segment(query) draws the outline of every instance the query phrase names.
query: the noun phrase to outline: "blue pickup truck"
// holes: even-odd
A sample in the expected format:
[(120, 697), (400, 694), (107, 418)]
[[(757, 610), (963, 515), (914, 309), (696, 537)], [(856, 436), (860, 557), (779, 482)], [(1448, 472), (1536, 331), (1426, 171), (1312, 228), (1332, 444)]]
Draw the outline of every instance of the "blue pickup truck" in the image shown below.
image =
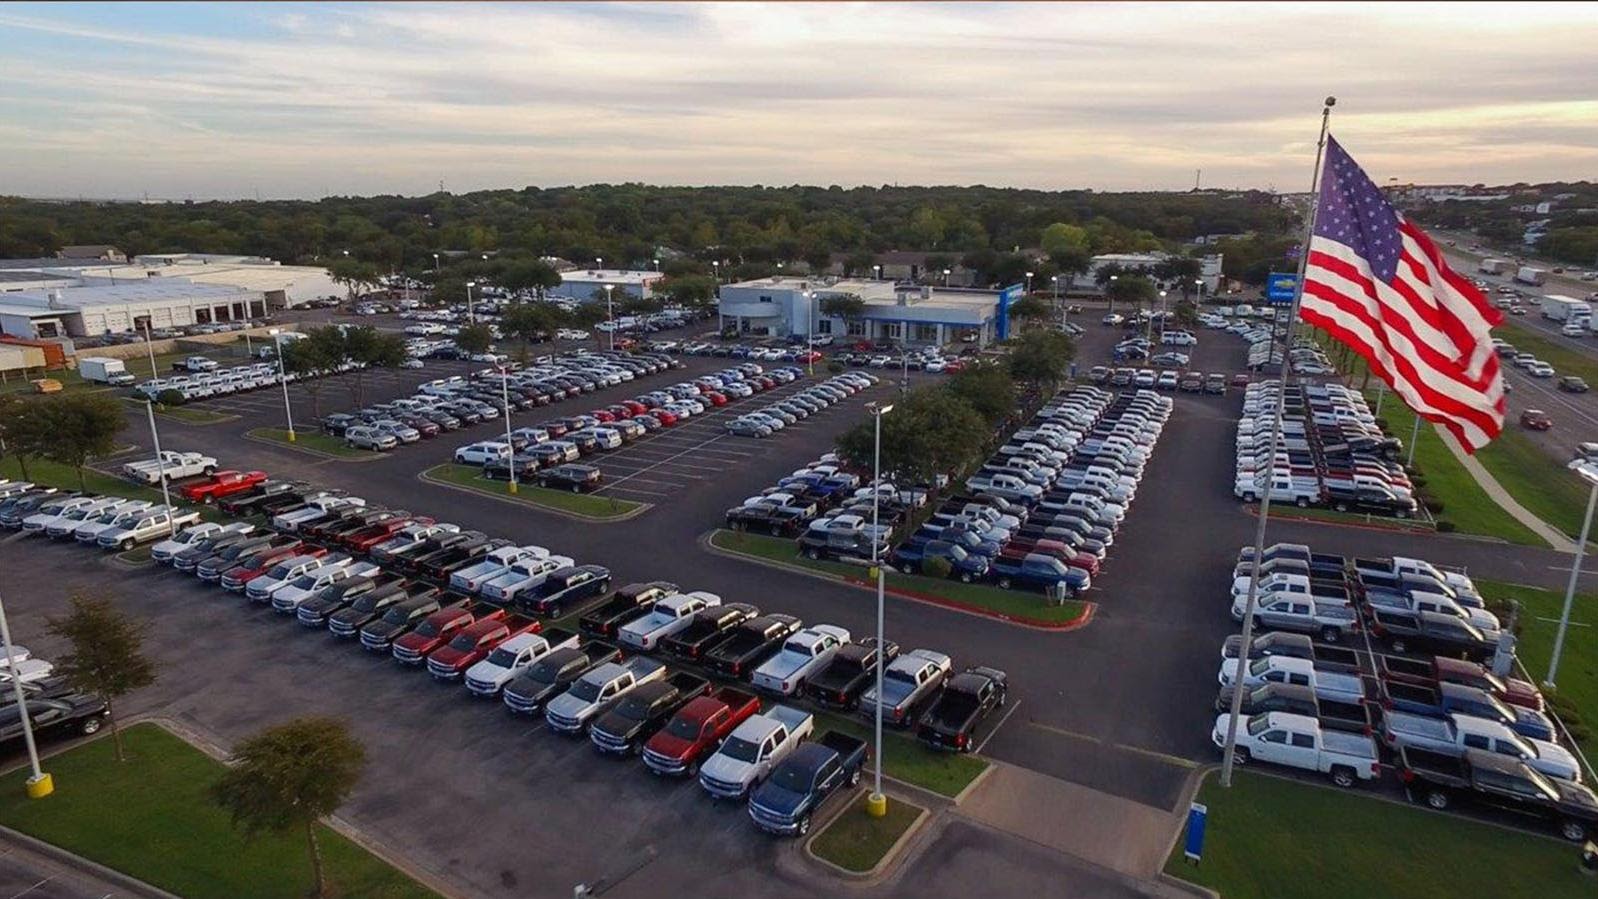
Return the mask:
[(1020, 557), (1001, 555), (993, 560), (989, 574), (999, 587), (1007, 589), (1014, 588), (1047, 591), (1063, 586), (1068, 594), (1073, 596), (1085, 591), (1091, 586), (1090, 576), (1085, 570), (1069, 566), (1054, 556), (1037, 553), (1030, 553)]
[(859, 782), (868, 755), (865, 741), (837, 731), (827, 731), (819, 740), (802, 743), (791, 752), (752, 793), (749, 800), (748, 812), (755, 825), (765, 831), (786, 836), (804, 836), (809, 832), (812, 817), (829, 796), (845, 787), (855, 787)]
[(909, 539), (941, 540), (957, 544), (968, 553), (991, 559), (1001, 551), (1002, 545), (998, 541), (985, 537), (972, 528), (961, 525), (942, 525), (929, 523), (918, 529)]
[(929, 540), (913, 537), (894, 550), (891, 560), (894, 566), (906, 574), (922, 572), (925, 558), (936, 557), (947, 559), (951, 566), (950, 576), (968, 583), (988, 576), (990, 565), (987, 557), (966, 551), (963, 547), (948, 541), (940, 540)]
[(1478, 688), (1445, 682), (1432, 688), (1389, 681), (1384, 684), (1383, 706), (1394, 711), (1445, 719), (1451, 712), (1482, 718), (1503, 724), (1519, 735), (1536, 740), (1553, 741), (1557, 739), (1551, 719), (1542, 712), (1510, 704)]

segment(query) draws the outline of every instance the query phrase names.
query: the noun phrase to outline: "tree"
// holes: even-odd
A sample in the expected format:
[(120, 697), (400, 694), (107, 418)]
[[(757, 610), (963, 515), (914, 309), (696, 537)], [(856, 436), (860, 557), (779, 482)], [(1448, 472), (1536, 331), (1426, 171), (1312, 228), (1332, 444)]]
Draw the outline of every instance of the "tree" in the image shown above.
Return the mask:
[(125, 427), (124, 406), (118, 399), (101, 394), (63, 394), (30, 403), (32, 410), (40, 419), (24, 426), (25, 433), (34, 433), (36, 442), (43, 441), (39, 455), (56, 462), (74, 467), (77, 471), (81, 489), (86, 489), (84, 468), (90, 459), (110, 454), (116, 449), (115, 438)]
[(155, 664), (143, 654), (143, 641), (148, 626), (132, 619), (107, 599), (94, 599), (75, 594), (70, 598), (71, 612), (63, 618), (47, 618), (47, 631), (68, 641), (70, 651), (56, 659), (56, 670), (75, 690), (96, 695), (105, 703), (118, 761), (125, 761), (125, 752), (116, 718), (112, 711), (113, 701), (155, 681)]
[(475, 355), (488, 352), (493, 343), (493, 332), (487, 324), (478, 323), (462, 326), (454, 337), (454, 341), (459, 348), (469, 354)]
[(560, 327), (565, 317), (563, 310), (553, 304), (542, 302), (516, 304), (503, 311), (500, 320), (500, 328), (505, 335), (520, 341), (524, 352), (529, 344), (549, 340)]
[(1053, 314), (1049, 302), (1037, 296), (1026, 296), (1014, 302), (1009, 307), (1009, 315), (1018, 320), (1034, 324), (1050, 318)]
[(370, 326), (342, 327), (343, 343), (343, 359), (356, 365), (351, 371), (352, 400), (358, 406), (363, 404), (365, 373), (371, 369), (399, 367), (409, 358), (404, 337), (399, 333), (381, 332)]
[(846, 255), (843, 264), (845, 277), (857, 277), (875, 273), (875, 255), (867, 251), (856, 251)]
[(1026, 333), (1013, 344), (1008, 361), (1010, 375), (1017, 381), (1029, 384), (1045, 392), (1052, 390), (1063, 380), (1075, 355), (1075, 344), (1071, 337), (1058, 331), (1035, 330)]
[(320, 375), (332, 370), (345, 359), (345, 353), (343, 333), (337, 328), (332, 326), (309, 327), (303, 331), (306, 337), (281, 344), (283, 371), (300, 376), (298, 381), (312, 399), (312, 417), (320, 418), (320, 393), (325, 384)]
[(716, 296), (717, 286), (713, 277), (707, 275), (691, 274), (669, 276), (653, 286), (652, 291), (657, 295), (665, 298), (668, 302), (687, 307), (701, 306), (714, 300)]
[(317, 897), (327, 896), (327, 886), (316, 828), (320, 819), (336, 812), (360, 780), (366, 761), (366, 751), (341, 720), (321, 717), (303, 717), (270, 727), (243, 741), (232, 756), (230, 767), (212, 787), (212, 799), (230, 813), (234, 826), (242, 828), (249, 837), (261, 832), (283, 833), (295, 829), (304, 829)]
[(1078, 225), (1063, 223), (1054, 223), (1045, 228), (1040, 239), (1040, 248), (1058, 263), (1058, 258), (1069, 253), (1089, 253), (1088, 234), (1086, 229)]
[[(894, 410), (882, 418), (881, 462), (884, 475), (912, 483), (933, 483), (936, 475), (957, 472), (976, 459), (989, 433), (983, 417), (965, 400), (939, 385), (915, 389), (895, 403)], [(875, 444), (874, 422), (868, 419), (840, 435), (837, 445), (841, 453), (851, 460), (868, 466), (872, 463)]]
[(1139, 304), (1152, 301), (1157, 294), (1155, 284), (1142, 274), (1125, 274), (1109, 282), (1105, 290), (1106, 296), (1109, 301), (1109, 310), (1113, 311), (1116, 302)]
[(516, 294), (531, 291), (541, 300), (545, 291), (558, 286), (562, 280), (558, 272), (548, 263), (540, 259), (513, 262), (504, 269), (497, 278), (498, 285)]
[(1191, 300), (1184, 298), (1175, 305), (1173, 312), (1176, 321), (1183, 326), (1192, 327), (1198, 324), (1198, 315), (1197, 304)]
[(1014, 383), (1005, 369), (999, 365), (984, 364), (971, 366), (957, 373), (947, 380), (945, 386), (952, 394), (968, 403), (990, 426), (998, 424), (1015, 406)]
[(821, 298), (819, 307), (822, 314), (831, 317), (840, 318), (846, 320), (855, 320), (864, 315), (866, 305), (863, 299), (855, 294), (835, 294)]
[(1189, 257), (1170, 257), (1157, 264), (1154, 268), (1154, 273), (1158, 278), (1176, 285), (1180, 290), (1184, 300), (1189, 298), (1195, 285), (1194, 281), (1202, 274), (1203, 265), (1200, 259)]
[(1084, 250), (1070, 250), (1050, 254), (1050, 260), (1058, 269), (1060, 274), (1064, 276), (1066, 282), (1065, 286), (1068, 291), (1075, 285), (1076, 278), (1088, 272), (1092, 267), (1092, 257), (1090, 251)]
[(0, 394), (0, 459), (9, 454), (17, 459), (21, 475), (25, 479), (29, 478), (27, 463), (30, 456), (39, 455), (42, 444), (38, 426), (42, 418), (29, 414), (30, 402), (12, 394)]
[(327, 267), (331, 280), (344, 286), (347, 291), (349, 299), (353, 301), (360, 287), (375, 285), (381, 283), (381, 276), (373, 263), (345, 257), (333, 260)]
[(453, 275), (435, 273), (435, 277), (431, 284), (429, 292), (428, 303), (433, 306), (441, 306), (465, 301), (467, 288), (466, 279)]
[(589, 331), (595, 340), (597, 347), (603, 347), (602, 332), (596, 327), (601, 323), (609, 320), (609, 315), (601, 303), (590, 302), (581, 304), (572, 312), (570, 317), (574, 327)]

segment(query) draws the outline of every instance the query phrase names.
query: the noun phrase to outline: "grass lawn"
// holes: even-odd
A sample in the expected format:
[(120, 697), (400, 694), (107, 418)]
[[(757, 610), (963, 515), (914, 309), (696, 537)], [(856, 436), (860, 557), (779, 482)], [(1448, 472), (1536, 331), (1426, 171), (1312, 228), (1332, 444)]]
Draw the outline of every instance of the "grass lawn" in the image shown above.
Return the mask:
[[(1513, 543), (1536, 546), (1546, 546), (1545, 542), (1501, 508), (1486, 494), (1454, 456), (1433, 428), (1423, 423), (1415, 450), (1415, 464), (1427, 481), (1426, 490), (1444, 504), (1438, 519), (1453, 522), (1459, 532), (1497, 537)], [(1384, 398), (1378, 417), (1386, 421), (1388, 432), (1407, 443), (1413, 428), (1414, 413), (1389, 391)], [(1367, 390), (1366, 396), (1375, 411), (1375, 391)]]
[[(51, 486), (74, 491), (80, 489), (77, 470), (69, 466), (41, 459), (29, 459), (27, 463), (27, 476), (23, 475), (21, 467), (15, 457), (0, 458), (0, 477), (29, 481), (44, 486)], [(83, 488), (92, 493), (150, 501), (158, 505), (163, 501), (160, 488), (142, 485), (90, 469), (84, 469)], [(225, 519), (220, 511), (211, 506), (197, 506), (185, 502), (172, 490), (173, 505), (197, 508), (206, 521), (219, 521)]]
[[(913, 738), (884, 724), (884, 775), (951, 798), (957, 795), (989, 767), (989, 763), (974, 755), (933, 751)], [(837, 730), (873, 743), (873, 727), (871, 721), (822, 712), (817, 719), (817, 730)], [(867, 777), (872, 773), (868, 764)]]
[(131, 550), (118, 553), (117, 558), (126, 562), (138, 564), (151, 561), (151, 555), (154, 543), (152, 542), (140, 545)]
[[(1072, 600), (1056, 605), (1048, 604), (1040, 594), (900, 573), (889, 569), (886, 581), (887, 587), (945, 599), (980, 607), (1004, 615), (1041, 622), (1064, 622), (1079, 618), (1085, 607), (1085, 602)], [(833, 561), (811, 560), (800, 555), (793, 540), (721, 529), (712, 538), (712, 543), (721, 549), (839, 576), (867, 578), (867, 569), (863, 566)]]
[(375, 457), (379, 454), (349, 446), (342, 439), (312, 430), (295, 430), (295, 441), (289, 442), (286, 429), (272, 428), (255, 428), (246, 432), (248, 436), (281, 444), (288, 447), (302, 449), (343, 458), (367, 459)]
[(518, 494), (510, 494), (506, 483), (481, 478), (481, 469), (471, 466), (445, 463), (424, 471), (424, 477), (534, 506), (557, 510), (597, 521), (606, 521), (624, 517), (639, 509), (643, 504), (612, 497), (557, 490), (526, 484), (518, 484)]
[(1400, 519), (1349, 512), (1345, 513), (1323, 508), (1302, 508), (1290, 504), (1273, 502), (1270, 512), (1271, 518), (1293, 518), (1324, 521), (1341, 524), (1354, 524), (1380, 526), (1426, 533), (1432, 532), (1433, 528), (1423, 520), (1409, 519)]
[[(1557, 676), (1558, 694), (1574, 706), (1588, 730), (1598, 729), (1598, 596), (1578, 594), (1575, 599)], [(1475, 579), (1478, 588), (1487, 599), (1514, 599), (1520, 603), (1520, 630), (1517, 655), (1535, 683), (1546, 677), (1563, 602), (1563, 592)], [(1592, 759), (1598, 751), (1598, 740), (1590, 737), (1582, 742), (1582, 750)]]
[(1538, 445), (1512, 421), (1508, 423), (1499, 438), (1477, 452), (1477, 458), (1512, 496), (1535, 515), (1574, 539), (1580, 533), (1589, 490), (1579, 477), (1565, 469), (1563, 464)]
[(862, 796), (831, 822), (812, 842), (811, 849), (816, 855), (852, 872), (866, 872), (874, 868), (905, 831), (914, 823), (923, 810), (919, 807), (898, 799), (890, 798), (886, 814), (881, 818), (872, 817), (865, 809), (866, 797)]
[(1183, 840), (1179, 840), (1166, 864), (1166, 873), (1217, 890), (1227, 899), (1346, 899), (1353, 897), (1535, 896), (1544, 899), (1593, 896), (1593, 880), (1577, 871), (1577, 848), (1562, 841), (1503, 830), (1489, 825), (1323, 786), (1300, 783), (1251, 772), (1238, 772), (1230, 789), (1222, 789), (1213, 773), (1206, 780), (1197, 799), (1209, 808), (1202, 864), (1195, 868), (1183, 860)]
[[(250, 897), (301, 897), (310, 890), (311, 876), (303, 834), (263, 835), (247, 841), (231, 825), (228, 814), (209, 800), (207, 792), (225, 766), (155, 725), (143, 723), (124, 732), (131, 758), (121, 765), (115, 761), (109, 734), (46, 761), (45, 767), (53, 776), (57, 790), (45, 800), (29, 800), (24, 793), (25, 766), (0, 782), (0, 823), (191, 899)], [(336, 895), (371, 897), (425, 897), (437, 895), (325, 826), (319, 834), (332, 892)]]
[[(156, 406), (156, 416), (174, 419), (185, 423), (203, 425), (235, 420), (237, 416), (202, 408), (192, 408), (181, 406)], [(130, 405), (135, 407), (142, 413), (148, 404), (141, 398), (125, 396), (124, 401)]]

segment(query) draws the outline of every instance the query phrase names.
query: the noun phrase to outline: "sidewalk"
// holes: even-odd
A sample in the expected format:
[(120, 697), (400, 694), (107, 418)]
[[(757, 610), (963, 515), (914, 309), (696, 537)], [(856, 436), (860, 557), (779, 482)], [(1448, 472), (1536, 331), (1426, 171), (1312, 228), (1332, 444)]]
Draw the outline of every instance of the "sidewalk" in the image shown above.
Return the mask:
[(1471, 455), (1467, 454), (1451, 433), (1439, 426), (1432, 425), (1445, 445), (1477, 483), (1497, 505), (1523, 525), (1534, 532), (1556, 550), (1567, 553), (1574, 553), (1576, 548), (1573, 540), (1529, 511), (1511, 496), (1484, 466)]

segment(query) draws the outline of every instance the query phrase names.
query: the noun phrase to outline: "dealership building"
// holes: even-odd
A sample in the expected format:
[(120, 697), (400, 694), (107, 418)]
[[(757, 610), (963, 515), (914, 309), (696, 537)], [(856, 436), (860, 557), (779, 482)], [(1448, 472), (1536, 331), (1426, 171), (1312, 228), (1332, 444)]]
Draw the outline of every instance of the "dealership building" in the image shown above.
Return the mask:
[[(969, 338), (983, 345), (1006, 338), (1009, 332), (1008, 307), (1023, 295), (1021, 284), (998, 290), (901, 285), (886, 280), (834, 280), (776, 276), (723, 285), (719, 290), (719, 309), (723, 328), (734, 327), (740, 335), (785, 337), (830, 336), (840, 340), (854, 339), (915, 344), (939, 344)], [(823, 309), (829, 297), (855, 296), (864, 302), (862, 314), (850, 319), (826, 315)]]
[(619, 300), (626, 296), (641, 299), (652, 297), (653, 285), (665, 277), (662, 273), (650, 271), (612, 270), (572, 270), (560, 273), (562, 280), (560, 285), (545, 292), (548, 297), (586, 301), (601, 298), (606, 287), (610, 288), (611, 299)]
[(198, 283), (184, 278), (152, 278), (123, 283), (0, 292), (0, 333), (22, 338), (87, 337), (141, 330), (248, 320), (266, 315), (267, 297), (263, 291), (221, 284)]

